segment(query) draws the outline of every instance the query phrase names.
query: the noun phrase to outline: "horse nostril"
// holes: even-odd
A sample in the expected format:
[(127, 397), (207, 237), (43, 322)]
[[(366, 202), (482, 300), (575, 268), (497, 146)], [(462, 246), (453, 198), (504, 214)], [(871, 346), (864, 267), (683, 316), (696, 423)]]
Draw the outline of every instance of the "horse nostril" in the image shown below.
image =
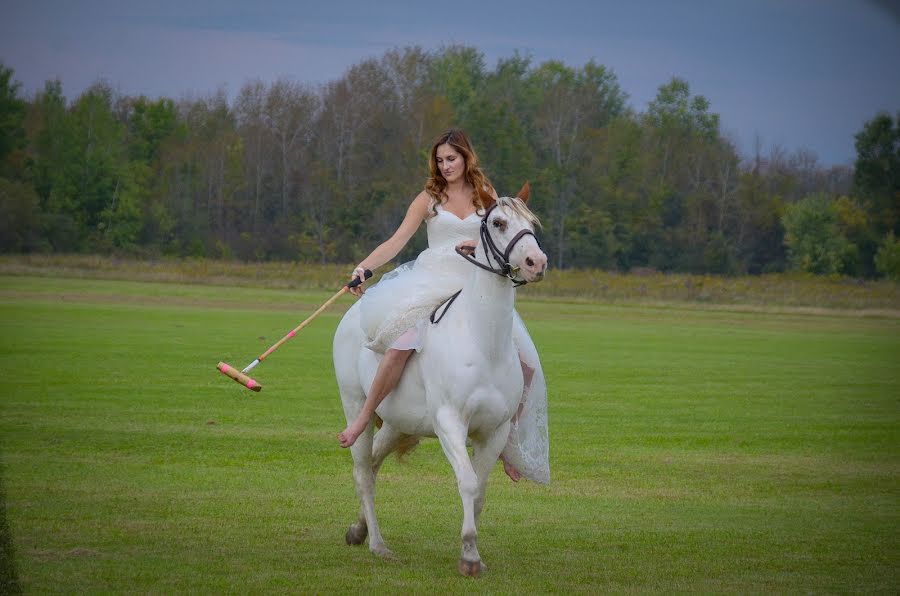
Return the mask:
[(530, 258), (526, 258), (526, 265), (530, 266), (528, 267), (533, 267), (534, 265), (534, 261)]

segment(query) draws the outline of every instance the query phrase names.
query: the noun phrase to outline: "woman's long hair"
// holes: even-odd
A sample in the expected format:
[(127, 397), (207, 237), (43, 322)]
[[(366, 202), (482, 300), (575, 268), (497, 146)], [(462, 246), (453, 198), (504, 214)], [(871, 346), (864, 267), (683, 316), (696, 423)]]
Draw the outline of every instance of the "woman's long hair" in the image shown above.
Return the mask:
[(448, 144), (461, 154), (465, 162), (464, 178), (473, 188), (472, 203), (480, 213), (493, 202), (492, 191), (493, 187), (481, 169), (477, 156), (467, 135), (460, 129), (450, 129), (438, 137), (431, 149), (429, 162), (430, 176), (425, 185), (425, 189), (432, 199), (432, 210), (436, 216), (436, 205), (442, 204), (448, 200), (447, 190), (448, 184), (443, 176), (437, 163), (437, 148), (444, 144)]

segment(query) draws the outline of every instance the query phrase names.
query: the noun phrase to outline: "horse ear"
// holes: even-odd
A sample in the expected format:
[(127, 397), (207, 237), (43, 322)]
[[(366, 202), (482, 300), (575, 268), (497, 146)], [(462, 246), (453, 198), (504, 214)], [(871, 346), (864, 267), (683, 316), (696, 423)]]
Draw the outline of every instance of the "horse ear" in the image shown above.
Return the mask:
[(490, 208), (494, 204), (495, 200), (489, 191), (482, 188), (478, 190), (479, 194), (479, 197), (485, 209)]
[(524, 202), (528, 202), (530, 194), (530, 185), (528, 181), (526, 181), (522, 188), (519, 191), (516, 196)]

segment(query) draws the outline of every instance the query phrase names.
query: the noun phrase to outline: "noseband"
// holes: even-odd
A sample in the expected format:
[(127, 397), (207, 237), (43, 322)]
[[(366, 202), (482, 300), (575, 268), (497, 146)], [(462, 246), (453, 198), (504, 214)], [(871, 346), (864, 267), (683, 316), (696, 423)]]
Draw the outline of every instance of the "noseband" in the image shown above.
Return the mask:
[[(510, 279), (516, 287), (526, 284), (525, 280), (514, 278), (519, 268), (513, 268), (509, 262), (509, 257), (516, 243), (528, 234), (537, 239), (532, 230), (524, 229), (514, 236), (502, 252), (494, 241), (488, 228), (488, 219), (491, 212), (499, 205), (495, 202), (486, 212), (482, 219), (480, 232), (481, 244), (484, 248), (487, 265), (480, 262), (458, 247), (456, 249), (457, 253), (474, 265), (499, 275)], [(492, 261), (496, 263), (497, 267), (493, 266)]]

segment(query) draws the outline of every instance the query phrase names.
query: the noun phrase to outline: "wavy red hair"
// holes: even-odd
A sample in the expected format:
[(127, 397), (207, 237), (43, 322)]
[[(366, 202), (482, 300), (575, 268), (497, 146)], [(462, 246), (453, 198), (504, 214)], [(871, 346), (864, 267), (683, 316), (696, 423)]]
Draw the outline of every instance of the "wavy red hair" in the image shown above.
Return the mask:
[(448, 183), (442, 174), (437, 162), (437, 150), (441, 145), (448, 144), (461, 154), (465, 162), (464, 178), (473, 188), (472, 203), (480, 213), (494, 202), (492, 194), (493, 187), (488, 179), (481, 169), (477, 155), (468, 136), (460, 129), (454, 128), (445, 132), (437, 138), (431, 149), (429, 160), (430, 176), (425, 185), (425, 189), (433, 201), (433, 210), (436, 215), (436, 206), (443, 203), (448, 199), (447, 190)]

